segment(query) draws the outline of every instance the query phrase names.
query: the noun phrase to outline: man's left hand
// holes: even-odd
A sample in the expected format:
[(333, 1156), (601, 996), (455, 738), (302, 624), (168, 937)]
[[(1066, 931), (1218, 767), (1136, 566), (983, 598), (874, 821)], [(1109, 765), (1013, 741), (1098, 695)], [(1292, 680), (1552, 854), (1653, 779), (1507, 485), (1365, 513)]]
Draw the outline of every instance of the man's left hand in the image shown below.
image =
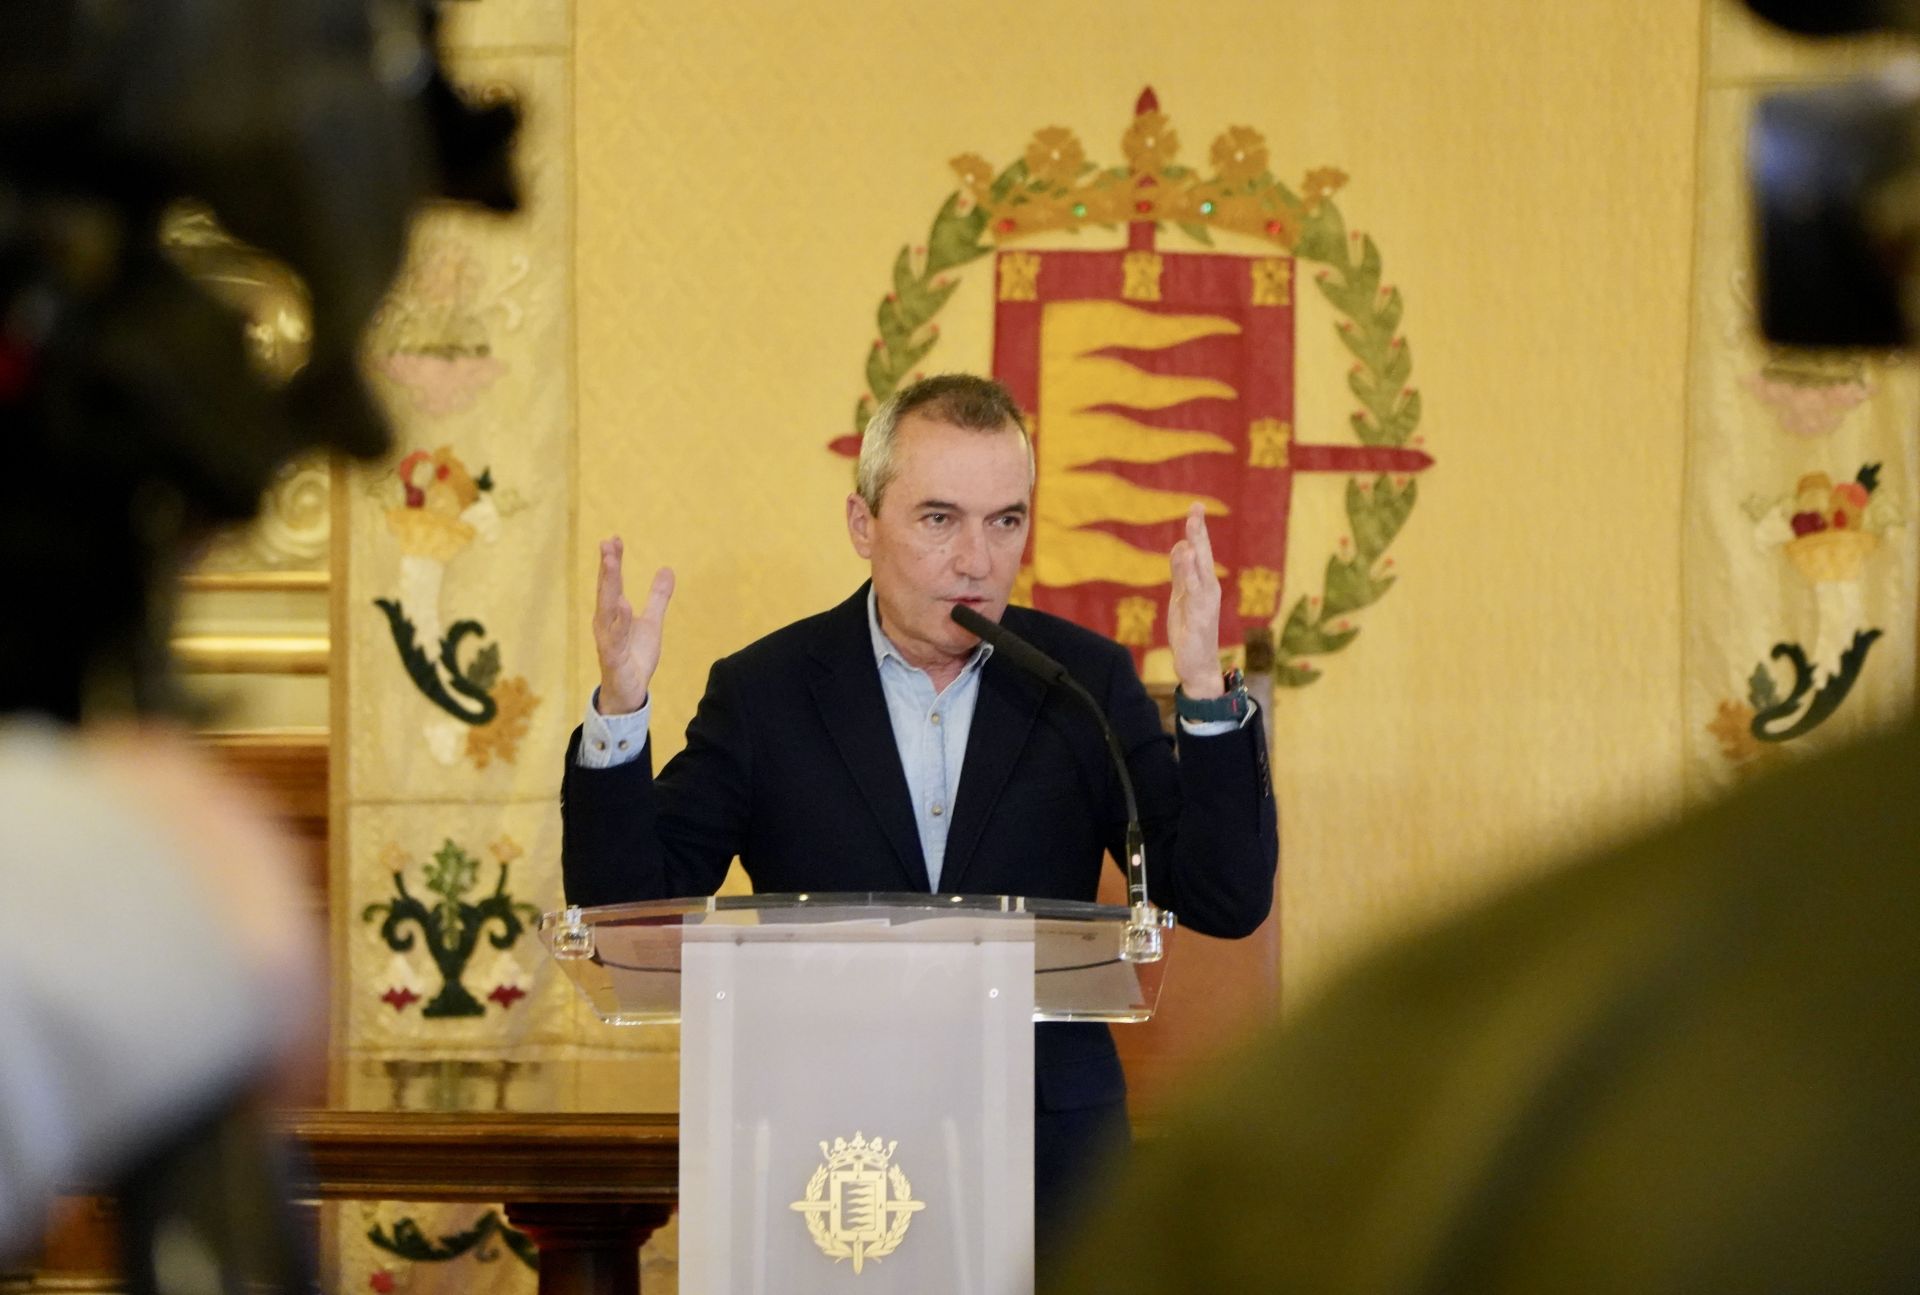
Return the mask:
[(1193, 504), (1186, 519), (1186, 534), (1170, 552), (1171, 592), (1167, 616), (1168, 639), (1181, 688), (1188, 697), (1197, 700), (1222, 696), (1224, 691), (1219, 656), (1219, 633), (1221, 594), (1202, 504)]

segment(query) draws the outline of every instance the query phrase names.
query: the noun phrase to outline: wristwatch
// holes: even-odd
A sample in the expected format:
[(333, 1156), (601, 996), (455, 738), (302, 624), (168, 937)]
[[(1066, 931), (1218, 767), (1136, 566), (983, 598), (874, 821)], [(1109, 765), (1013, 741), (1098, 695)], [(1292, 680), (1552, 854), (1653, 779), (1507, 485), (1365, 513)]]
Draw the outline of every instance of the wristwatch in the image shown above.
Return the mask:
[(1175, 714), (1181, 720), (1196, 723), (1243, 720), (1251, 711), (1251, 697), (1245, 684), (1243, 672), (1237, 668), (1223, 673), (1224, 694), (1220, 697), (1196, 700), (1187, 696), (1183, 689), (1176, 688), (1174, 703)]

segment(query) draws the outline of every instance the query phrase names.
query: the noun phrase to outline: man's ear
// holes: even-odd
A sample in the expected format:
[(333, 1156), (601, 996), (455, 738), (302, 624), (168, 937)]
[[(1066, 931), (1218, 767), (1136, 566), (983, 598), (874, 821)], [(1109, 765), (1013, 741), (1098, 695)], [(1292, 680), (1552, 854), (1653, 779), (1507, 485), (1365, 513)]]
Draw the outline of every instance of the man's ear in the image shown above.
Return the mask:
[(874, 525), (874, 518), (860, 494), (856, 492), (849, 494), (846, 501), (846, 517), (848, 532), (855, 551), (863, 559), (870, 559), (872, 555), (872, 529)]

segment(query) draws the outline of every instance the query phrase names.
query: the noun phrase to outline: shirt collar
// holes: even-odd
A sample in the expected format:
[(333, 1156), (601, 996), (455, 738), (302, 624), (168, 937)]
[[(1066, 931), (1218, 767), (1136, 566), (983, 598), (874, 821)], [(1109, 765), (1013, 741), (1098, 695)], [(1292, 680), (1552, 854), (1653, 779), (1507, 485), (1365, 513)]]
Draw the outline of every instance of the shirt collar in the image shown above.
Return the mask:
[[(876, 594), (869, 584), (866, 602), (871, 642), (877, 668), (883, 666), (885, 661), (890, 657), (907, 669), (919, 669), (906, 661), (882, 630), (878, 619)], [(970, 656), (963, 669), (962, 674), (978, 668), (993, 654), (992, 644), (981, 642)]]

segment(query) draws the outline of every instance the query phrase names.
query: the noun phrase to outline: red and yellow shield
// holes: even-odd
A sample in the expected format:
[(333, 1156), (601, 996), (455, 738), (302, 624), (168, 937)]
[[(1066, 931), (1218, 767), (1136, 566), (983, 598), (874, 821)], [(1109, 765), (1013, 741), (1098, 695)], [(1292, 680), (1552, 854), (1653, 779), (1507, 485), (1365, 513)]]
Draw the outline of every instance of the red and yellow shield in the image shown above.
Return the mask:
[(1292, 258), (1162, 253), (1151, 249), (1150, 226), (1130, 249), (1107, 252), (1006, 250), (998, 254), (993, 372), (1031, 414), (1039, 469), (1029, 561), (1032, 604), (1106, 633), (1140, 653), (1163, 644), (1169, 550), (1180, 537), (1189, 503), (1202, 500), (1227, 588), (1222, 610), (1222, 640), (1240, 642), (1244, 625), (1269, 625), (1278, 610), (1287, 534), (1294, 393)]
[[(919, 365), (939, 340), (932, 320), (956, 285), (944, 272), (992, 254), (995, 298), (992, 370), (1029, 415), (1038, 465), (1032, 537), (1016, 598), (1107, 634), (1133, 649), (1138, 664), (1165, 642), (1168, 558), (1192, 501), (1204, 503), (1223, 586), (1222, 643), (1239, 644), (1252, 629), (1276, 629), (1276, 680), (1296, 686), (1319, 677), (1310, 658), (1341, 649), (1357, 632), (1349, 618), (1394, 583), (1385, 550), (1413, 507), (1413, 477), (1432, 464), (1415, 435), (1420, 397), (1407, 383), (1411, 359), (1399, 334), (1400, 294), (1381, 283), (1378, 251), (1364, 235), (1349, 234), (1329, 197), (1346, 179), (1331, 167), (1310, 171), (1296, 189), (1274, 179), (1260, 134), (1233, 126), (1212, 143), (1210, 174), (1177, 164), (1178, 136), (1148, 90), (1122, 140), (1126, 165), (1099, 168), (1064, 127), (1038, 130), (1022, 159), (998, 171), (974, 154), (952, 159), (961, 186), (936, 216), (926, 247), (900, 252), (867, 367), (868, 391), (855, 408), (856, 426)], [(1340, 337), (1356, 360), (1347, 384), (1362, 406), (1350, 419), (1351, 439), (1295, 435), (1297, 268), (1315, 262), (1312, 285), (1335, 310)], [(1298, 597), (1282, 617), (1293, 481), (1301, 473), (1346, 473), (1349, 533), (1328, 561), (1321, 593)], [(1126, 246), (1109, 250), (1041, 249), (1030, 244), (1038, 236), (1125, 229)], [(1162, 251), (1158, 235), (1169, 225), (1209, 248), (1216, 233), (1241, 238), (1257, 251)], [(858, 438), (843, 437), (834, 448), (853, 453)]]

